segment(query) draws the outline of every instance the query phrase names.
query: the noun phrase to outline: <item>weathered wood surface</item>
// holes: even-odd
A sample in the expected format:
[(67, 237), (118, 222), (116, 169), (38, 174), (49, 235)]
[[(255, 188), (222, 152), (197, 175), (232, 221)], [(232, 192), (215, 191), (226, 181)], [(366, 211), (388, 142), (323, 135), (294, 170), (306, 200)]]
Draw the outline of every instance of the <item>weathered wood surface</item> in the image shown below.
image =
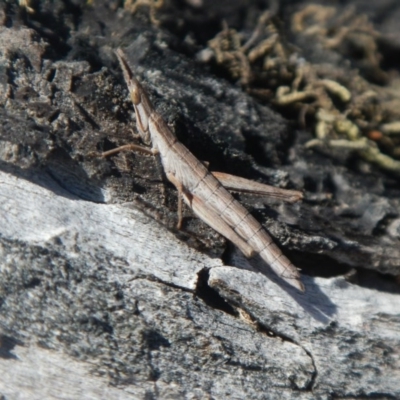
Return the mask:
[[(400, 398), (400, 294), (394, 276), (399, 274), (398, 222), (400, 202), (393, 179), (374, 170), (370, 176), (358, 173), (303, 148), (310, 136), (302, 132), (292, 138), (284, 119), (258, 103), (235, 86), (201, 70), (180, 52), (175, 37), (136, 18), (102, 9), (103, 5), (79, 9), (81, 22), (74, 32), (74, 10), (57, 3), (48, 6), (50, 15), (62, 16), (60, 26), (47, 26), (59, 35), (49, 35), (33, 17), (24, 20), (9, 3), (1, 3), (6, 17), (0, 30), (1, 62), (0, 191), (0, 375), (0, 392), (6, 399), (137, 398), (293, 399), (328, 398)], [(161, 112), (172, 124), (182, 140), (215, 168), (284, 186), (288, 181), (301, 190), (306, 179), (313, 184), (312, 200), (293, 206), (271, 205), (272, 212), (265, 211), (263, 199), (244, 199), (258, 210), (258, 217), (296, 264), (314, 277), (304, 275), (306, 294), (296, 294), (271, 276), (259, 260), (249, 262), (233, 250), (225, 251), (225, 242), (187, 213), (184, 233), (171, 231), (176, 221), (176, 192), (163, 182), (152, 158), (129, 155), (103, 161), (87, 155), (92, 151), (112, 147), (129, 141), (130, 105), (111, 49), (125, 43), (141, 77), (145, 80)], [(246, 140), (255, 142), (274, 169), (259, 166), (244, 152)], [(284, 165), (279, 165), (282, 148), (293, 140)], [(332, 201), (326, 201), (326, 179), (331, 183)], [(390, 216), (391, 225), (384, 229), (379, 223)], [(64, 27), (74, 33), (67, 39), (62, 35)], [(376, 272), (392, 274), (385, 277)]]
[[(187, 247), (155, 222), (134, 209), (121, 206), (97, 204), (67, 197), (26, 180), (2, 172), (1, 176), (2, 288), (2, 350), (0, 391), (7, 398), (15, 398), (19, 390), (22, 398), (104, 398), (110, 395), (120, 398), (145, 398), (146, 393), (159, 398), (196, 396), (200, 398), (299, 398), (339, 396), (400, 395), (400, 332), (399, 295), (380, 290), (364, 288), (348, 283), (342, 278), (305, 278), (307, 293), (299, 295), (281, 287), (260, 273), (227, 266)], [(199, 271), (210, 268), (208, 285), (217, 291), (227, 303), (220, 311), (193, 295)], [(116, 384), (115, 390), (106, 387), (111, 381)], [(18, 332), (18, 339), (13, 343), (13, 332)]]

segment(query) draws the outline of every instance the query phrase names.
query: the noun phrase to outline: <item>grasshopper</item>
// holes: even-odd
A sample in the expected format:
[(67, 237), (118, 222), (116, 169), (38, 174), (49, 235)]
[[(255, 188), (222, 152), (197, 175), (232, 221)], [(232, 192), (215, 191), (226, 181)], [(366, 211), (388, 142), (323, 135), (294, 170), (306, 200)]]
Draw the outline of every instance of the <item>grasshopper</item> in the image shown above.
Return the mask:
[(132, 150), (160, 156), (162, 165), (167, 178), (178, 190), (178, 229), (182, 226), (182, 199), (197, 216), (207, 224), (233, 243), (249, 258), (258, 253), (274, 272), (292, 286), (303, 292), (305, 287), (300, 280), (300, 275), (297, 269), (283, 254), (260, 224), (232, 195), (227, 189), (258, 194), (280, 199), (289, 202), (294, 202), (302, 199), (302, 192), (281, 189), (220, 172), (210, 172), (203, 163), (199, 160), (177, 139), (161, 116), (156, 111), (152, 105), (144, 88), (134, 76), (132, 71), (122, 50), (117, 48), (116, 52), (135, 110), (137, 128), (142, 142), (149, 147), (145, 147), (134, 144), (130, 144), (105, 152), (101, 156), (108, 156), (123, 150)]

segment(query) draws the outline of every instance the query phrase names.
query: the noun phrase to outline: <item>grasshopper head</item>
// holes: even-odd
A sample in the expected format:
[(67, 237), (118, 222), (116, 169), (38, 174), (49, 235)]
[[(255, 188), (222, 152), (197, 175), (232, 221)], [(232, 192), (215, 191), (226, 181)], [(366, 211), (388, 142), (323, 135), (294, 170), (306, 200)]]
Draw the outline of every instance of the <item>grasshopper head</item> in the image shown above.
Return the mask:
[(116, 49), (116, 54), (120, 64), (126, 84), (127, 84), (135, 110), (138, 130), (143, 142), (150, 145), (151, 141), (148, 123), (149, 118), (152, 108), (151, 104), (143, 88), (137, 79), (135, 78), (124, 53), (121, 49)]
[(145, 92), (139, 82), (134, 78), (129, 85), (129, 89), (134, 107), (135, 108), (137, 128), (143, 142), (148, 145), (151, 144), (151, 138), (149, 128), (149, 118), (151, 113), (152, 107), (150, 102)]

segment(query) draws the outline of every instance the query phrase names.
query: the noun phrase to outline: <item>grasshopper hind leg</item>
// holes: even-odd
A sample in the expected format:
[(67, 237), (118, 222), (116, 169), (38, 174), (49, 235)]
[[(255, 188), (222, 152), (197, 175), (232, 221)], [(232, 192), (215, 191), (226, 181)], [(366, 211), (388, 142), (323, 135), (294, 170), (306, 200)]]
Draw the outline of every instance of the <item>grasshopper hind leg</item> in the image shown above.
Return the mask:
[(166, 173), (167, 177), (174, 185), (177, 189), (179, 194), (178, 205), (178, 229), (180, 229), (182, 221), (182, 197), (188, 205), (200, 219), (223, 236), (232, 242), (243, 252), (245, 256), (249, 258), (255, 255), (253, 248), (248, 245), (218, 214), (214, 211), (205, 205), (203, 201), (198, 197), (189, 193), (184, 187), (181, 182), (177, 180), (175, 176), (171, 173)]
[(185, 200), (199, 218), (203, 220), (208, 225), (237, 246), (247, 258), (253, 257), (256, 253), (252, 247), (247, 243), (224, 221), (216, 212), (205, 206), (203, 202), (197, 196), (192, 196), (188, 199), (183, 192), (183, 196)]

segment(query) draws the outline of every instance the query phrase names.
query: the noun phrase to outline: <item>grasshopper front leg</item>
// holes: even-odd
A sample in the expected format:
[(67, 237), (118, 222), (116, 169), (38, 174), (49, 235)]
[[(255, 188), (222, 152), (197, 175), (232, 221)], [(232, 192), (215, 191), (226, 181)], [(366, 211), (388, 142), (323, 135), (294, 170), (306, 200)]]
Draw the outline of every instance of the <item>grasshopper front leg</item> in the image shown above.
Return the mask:
[(133, 144), (127, 144), (108, 151), (104, 152), (99, 155), (104, 158), (105, 158), (118, 153), (122, 151), (136, 151), (155, 156), (159, 153), (157, 149), (150, 149), (139, 145)]

